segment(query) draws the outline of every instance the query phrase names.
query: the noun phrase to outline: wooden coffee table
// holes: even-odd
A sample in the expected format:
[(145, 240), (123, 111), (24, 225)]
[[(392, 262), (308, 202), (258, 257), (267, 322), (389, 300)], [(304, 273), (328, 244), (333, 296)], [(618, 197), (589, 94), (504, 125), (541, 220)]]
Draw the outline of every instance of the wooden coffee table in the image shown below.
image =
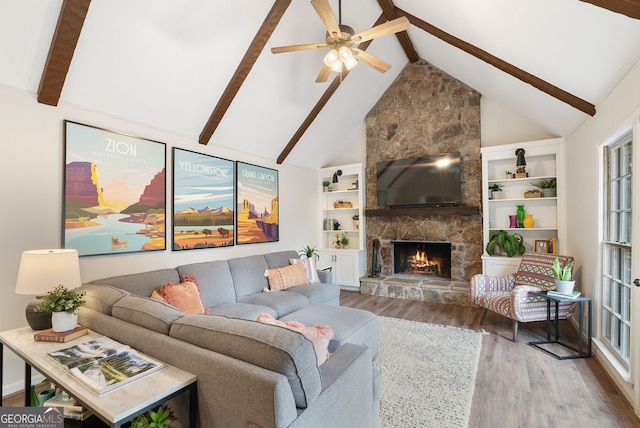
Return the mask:
[[(3, 363), (4, 345), (25, 362), (25, 406), (29, 405), (32, 367), (54, 382), (111, 427), (119, 427), (124, 423), (149, 410), (155, 408), (171, 398), (188, 391), (190, 403), (189, 426), (195, 428), (197, 416), (197, 391), (196, 376), (163, 362), (164, 368), (121, 387), (102, 396), (98, 396), (66, 370), (54, 363), (46, 354), (50, 352), (103, 336), (91, 330), (87, 335), (66, 343), (39, 342), (33, 339), (34, 331), (29, 326), (0, 333), (0, 363)], [(0, 368), (0, 386), (4, 377)]]

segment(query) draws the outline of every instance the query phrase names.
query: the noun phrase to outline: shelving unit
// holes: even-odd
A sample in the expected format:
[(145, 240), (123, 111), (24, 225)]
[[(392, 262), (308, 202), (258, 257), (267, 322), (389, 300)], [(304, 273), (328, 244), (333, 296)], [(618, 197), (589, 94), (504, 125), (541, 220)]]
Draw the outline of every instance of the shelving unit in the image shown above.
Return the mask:
[[(336, 284), (352, 288), (360, 285), (359, 279), (364, 273), (366, 268), (365, 253), (364, 189), (364, 169), (362, 163), (323, 168), (319, 171), (320, 185), (325, 181), (329, 181), (331, 190), (322, 192), (320, 198), (321, 222), (318, 251), (320, 258), (318, 262), (319, 268), (332, 267), (333, 280)], [(341, 238), (345, 235), (349, 240), (348, 247), (335, 248), (336, 234)], [(338, 170), (342, 170), (342, 175), (338, 177), (338, 183), (332, 183), (333, 174)], [(359, 218), (357, 228), (352, 217), (357, 214)], [(334, 206), (339, 202), (345, 202), (344, 206)]]
[[(548, 140), (534, 141), (482, 148), (483, 202), (483, 242), (485, 249), (490, 235), (493, 230), (506, 230), (510, 233), (518, 233), (523, 236), (526, 251), (535, 251), (535, 241), (556, 239), (558, 253), (561, 253), (566, 231), (564, 201), (564, 139), (558, 138)], [(483, 273), (493, 275), (502, 275), (515, 272), (521, 257), (489, 256), (485, 250), (483, 257)], [(525, 198), (524, 193), (528, 190), (535, 189), (534, 182), (556, 178), (557, 197)], [(526, 213), (532, 214), (535, 224), (533, 228), (510, 228), (509, 215), (516, 215), (517, 205), (524, 205)], [(515, 172), (516, 158), (515, 151), (519, 148), (525, 149), (527, 178), (507, 178), (505, 171)], [(489, 188), (493, 183), (503, 186), (501, 199), (489, 199)]]

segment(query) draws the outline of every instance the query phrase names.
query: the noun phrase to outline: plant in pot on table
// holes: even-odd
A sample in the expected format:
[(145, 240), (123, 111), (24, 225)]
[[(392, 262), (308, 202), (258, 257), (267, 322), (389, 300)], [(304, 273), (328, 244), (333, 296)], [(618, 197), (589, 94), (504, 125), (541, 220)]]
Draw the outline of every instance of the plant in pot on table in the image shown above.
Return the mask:
[(48, 292), (41, 300), (41, 303), (34, 309), (39, 312), (52, 313), (52, 323), (53, 331), (60, 332), (71, 330), (77, 326), (77, 320), (78, 310), (85, 302), (84, 298), (85, 292), (79, 293), (68, 289), (62, 285), (58, 285), (53, 290)]
[(575, 263), (572, 261), (568, 263), (563, 267), (560, 266), (559, 258), (556, 258), (553, 263), (552, 267), (553, 275), (554, 275), (556, 291), (560, 293), (569, 295), (573, 292), (575, 281), (572, 277), (572, 269)]
[(502, 191), (503, 185), (496, 183), (495, 183), (489, 186), (489, 199), (502, 199)]

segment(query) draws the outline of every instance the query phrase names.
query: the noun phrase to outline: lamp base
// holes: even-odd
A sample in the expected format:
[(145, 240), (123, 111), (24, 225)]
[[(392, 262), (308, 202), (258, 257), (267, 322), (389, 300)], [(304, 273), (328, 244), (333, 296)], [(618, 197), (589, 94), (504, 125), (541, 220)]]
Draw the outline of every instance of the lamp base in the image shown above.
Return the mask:
[(52, 327), (51, 317), (51, 313), (41, 312), (36, 312), (35, 309), (40, 303), (40, 299), (37, 298), (30, 301), (27, 305), (25, 309), (25, 313), (26, 319), (30, 327), (34, 330), (44, 330)]

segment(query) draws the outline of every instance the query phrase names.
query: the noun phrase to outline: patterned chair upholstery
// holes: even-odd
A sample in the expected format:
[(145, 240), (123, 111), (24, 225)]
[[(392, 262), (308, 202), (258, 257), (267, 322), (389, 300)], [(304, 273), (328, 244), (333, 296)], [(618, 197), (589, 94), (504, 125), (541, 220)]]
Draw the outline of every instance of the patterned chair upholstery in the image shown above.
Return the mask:
[[(473, 302), (483, 308), (480, 324), (484, 323), (487, 309), (513, 320), (513, 341), (516, 341), (519, 322), (545, 321), (547, 317), (547, 300), (541, 297), (527, 295), (531, 291), (548, 291), (555, 287), (552, 266), (556, 256), (559, 260), (561, 267), (574, 260), (574, 257), (543, 253), (527, 252), (523, 256), (517, 272), (504, 277), (497, 277), (481, 274), (474, 275), (471, 280), (471, 298)], [(567, 319), (571, 317), (576, 307), (576, 303), (559, 303), (558, 319)], [(555, 319), (555, 311), (551, 310), (551, 316)]]

